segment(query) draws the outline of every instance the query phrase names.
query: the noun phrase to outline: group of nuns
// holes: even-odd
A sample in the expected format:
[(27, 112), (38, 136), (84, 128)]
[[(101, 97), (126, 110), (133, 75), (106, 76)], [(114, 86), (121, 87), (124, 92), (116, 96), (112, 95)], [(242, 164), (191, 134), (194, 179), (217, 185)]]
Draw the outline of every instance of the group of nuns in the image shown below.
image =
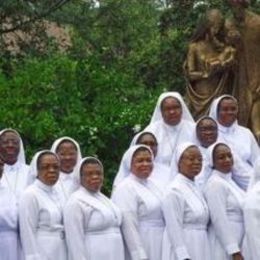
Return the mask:
[(134, 137), (123, 157), (114, 180), (111, 198), (106, 197), (101, 191), (104, 178), (104, 169), (101, 161), (94, 156), (82, 158), (79, 144), (71, 137), (63, 137), (55, 141), (50, 149), (37, 152), (32, 159), (30, 166), (26, 166), (23, 143), (19, 133), (13, 129), (5, 129), (0, 132), (0, 260), (256, 260), (260, 259), (260, 148), (251, 131), (237, 123), (238, 103), (234, 97), (227, 95), (220, 96), (213, 101), (208, 115), (200, 119), (195, 123), (181, 95), (176, 92), (167, 92), (160, 95), (149, 125)]

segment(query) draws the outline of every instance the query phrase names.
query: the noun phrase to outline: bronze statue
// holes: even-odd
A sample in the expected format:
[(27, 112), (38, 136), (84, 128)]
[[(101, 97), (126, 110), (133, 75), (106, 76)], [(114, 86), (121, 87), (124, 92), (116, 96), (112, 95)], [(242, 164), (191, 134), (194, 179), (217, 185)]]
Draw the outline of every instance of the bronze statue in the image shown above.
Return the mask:
[[(242, 47), (239, 53), (239, 65), (236, 83), (234, 95), (236, 96), (239, 101), (239, 107), (246, 102), (248, 105), (245, 112), (239, 115), (242, 121), (250, 127), (259, 141), (260, 141), (260, 46), (260, 15), (254, 13), (247, 10), (250, 3), (250, 0), (228, 0), (233, 12), (234, 21), (241, 35)], [(240, 91), (244, 92), (247, 88), (246, 95), (247, 93), (246, 100), (243, 94), (239, 93)], [(248, 115), (245, 113), (249, 112)], [(241, 113), (242, 109), (240, 109)]]
[(220, 11), (216, 9), (212, 9), (207, 12), (204, 21), (199, 25), (194, 34), (189, 45), (187, 57), (184, 66), (186, 77), (188, 82), (187, 89), (187, 101), (195, 119), (196, 120), (207, 113), (210, 105), (214, 98), (223, 94), (230, 94), (233, 89), (229, 89), (231, 84), (230, 71), (235, 63), (236, 49), (230, 45), (226, 43), (224, 37), (220, 37), (223, 32), (224, 26), (224, 18)]

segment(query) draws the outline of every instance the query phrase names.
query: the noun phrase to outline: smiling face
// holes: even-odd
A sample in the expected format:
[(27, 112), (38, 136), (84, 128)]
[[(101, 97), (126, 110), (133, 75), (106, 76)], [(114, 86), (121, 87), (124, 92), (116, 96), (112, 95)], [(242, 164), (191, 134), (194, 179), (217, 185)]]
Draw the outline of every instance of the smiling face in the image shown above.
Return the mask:
[(61, 166), (61, 171), (65, 173), (71, 173), (73, 170), (76, 164), (77, 160), (77, 149), (74, 143), (69, 140), (64, 140), (66, 141), (61, 142), (59, 146), (57, 148), (56, 152), (60, 160)]
[(233, 157), (230, 148), (224, 144), (219, 144), (214, 148), (213, 155), (213, 168), (223, 173), (228, 173), (232, 170), (233, 164)]
[(226, 127), (228, 127), (232, 125), (237, 119), (238, 111), (238, 105), (236, 101), (234, 99), (230, 98), (224, 98), (219, 102), (218, 109), (218, 113), (217, 111), (218, 117), (218, 122), (222, 125)]
[(174, 126), (175, 125), (179, 124), (180, 120), (181, 122), (182, 114), (182, 107), (180, 101), (173, 97), (168, 97), (164, 99), (161, 104), (161, 112), (163, 119), (166, 124)]
[(40, 181), (49, 186), (52, 186), (58, 181), (60, 168), (60, 164), (58, 159), (54, 154), (48, 153), (46, 153), (39, 156), (37, 166), (38, 172), (38, 176), (37, 176)]
[(95, 161), (91, 162), (86, 162), (82, 165), (80, 173), (81, 177), (81, 185), (91, 192), (96, 192), (100, 190), (102, 186), (104, 178), (103, 169), (101, 165), (97, 162)]
[(141, 179), (145, 179), (149, 177), (152, 171), (153, 167), (152, 155), (151, 155), (150, 151), (144, 148), (142, 149), (139, 148), (134, 154), (132, 158), (131, 165), (131, 172), (136, 176)]
[(200, 150), (195, 146), (190, 146), (182, 154), (178, 163), (179, 172), (188, 178), (192, 180), (194, 180), (194, 177), (198, 175), (200, 173), (202, 166), (202, 156)]
[(217, 131), (218, 131), (216, 122), (212, 119), (208, 118), (203, 118), (205, 119), (201, 119), (197, 125), (196, 130), (197, 137), (203, 147), (208, 147), (212, 144), (216, 142), (217, 138)]
[(17, 161), (20, 149), (20, 138), (15, 132), (11, 131), (7, 131), (3, 133), (0, 138), (0, 150), (3, 157), (3, 158), (7, 164), (12, 165), (16, 163)]

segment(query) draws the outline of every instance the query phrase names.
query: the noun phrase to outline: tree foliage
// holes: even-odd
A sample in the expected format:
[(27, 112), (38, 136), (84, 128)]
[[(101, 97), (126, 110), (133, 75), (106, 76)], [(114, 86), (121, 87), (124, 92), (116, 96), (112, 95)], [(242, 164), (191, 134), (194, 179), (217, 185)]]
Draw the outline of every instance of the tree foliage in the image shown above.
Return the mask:
[[(182, 67), (188, 41), (198, 21), (209, 7), (218, 7), (228, 13), (228, 9), (223, 1), (213, 0), (206, 4), (198, 5), (198, 1), (188, 0), (173, 1), (107, 0), (101, 1), (98, 8), (95, 2), (86, 0), (56, 1), (63, 5), (49, 12), (55, 1), (21, 1), (9, 0), (0, 4), (0, 12), (2, 39), (6, 28), (6, 23), (10, 21), (11, 26), (33, 33), (35, 42), (26, 43), (22, 53), (10, 54), (6, 45), (1, 44), (0, 57), (0, 101), (1, 113), (0, 128), (13, 127), (21, 133), (25, 141), (28, 161), (36, 150), (50, 147), (53, 141), (60, 136), (68, 135), (79, 141), (84, 155), (96, 155), (104, 162), (107, 175), (105, 191), (110, 192), (112, 179), (116, 172), (123, 153), (128, 146), (136, 128), (142, 128), (148, 123), (158, 96), (163, 90), (176, 90), (183, 93), (185, 88)], [(42, 27), (43, 16), (50, 21), (63, 25), (70, 31), (72, 45), (66, 53), (59, 51), (44, 31)], [(31, 19), (30, 23), (20, 26), (27, 19)], [(36, 44), (45, 43), (39, 50)], [(256, 2), (254, 8), (258, 8)]]

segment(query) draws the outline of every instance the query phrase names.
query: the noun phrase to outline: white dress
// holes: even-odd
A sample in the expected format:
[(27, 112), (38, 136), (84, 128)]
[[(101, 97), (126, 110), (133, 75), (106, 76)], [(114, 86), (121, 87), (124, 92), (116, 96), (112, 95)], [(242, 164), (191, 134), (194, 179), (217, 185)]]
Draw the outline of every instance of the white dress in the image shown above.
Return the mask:
[(54, 186), (58, 193), (62, 202), (62, 204), (65, 204), (68, 200), (72, 193), (74, 192), (79, 188), (79, 184), (74, 175), (75, 174), (68, 174), (61, 172), (60, 173), (59, 178), (57, 182)]
[(58, 199), (58, 195), (52, 187), (44, 184), (40, 181), (37, 178), (32, 185), (28, 187), (22, 196), (19, 207), (19, 215), (21, 238), (23, 249), (25, 256), (25, 260), (56, 260), (60, 259), (65, 260), (67, 259), (67, 252), (66, 248), (64, 228), (63, 224), (62, 207)]
[(11, 165), (5, 164), (2, 178), (2, 182), (3, 186), (7, 187), (8, 189), (18, 197), (25, 190), (28, 185), (29, 179), (29, 166), (18, 161), (13, 165)]
[(176, 147), (181, 143), (187, 141), (193, 141), (193, 132), (195, 128), (195, 123), (187, 120), (182, 119), (178, 125), (174, 126), (167, 125), (163, 120), (156, 121), (155, 123), (152, 123), (146, 127), (144, 131), (149, 131), (155, 134), (158, 144), (158, 149), (156, 157), (157, 161), (170, 166), (172, 158), (173, 153)]
[(163, 260), (181, 260), (185, 259), (200, 260), (211, 260), (210, 255), (207, 228), (209, 220), (209, 213), (207, 205), (200, 190), (196, 187), (195, 183), (178, 172), (173, 182), (169, 186), (163, 201), (163, 208), (166, 225), (163, 246)]
[(65, 227), (66, 233), (68, 234), (67, 241), (70, 258), (73, 260), (124, 260), (124, 248), (123, 241), (120, 229), (122, 218), (120, 211), (109, 199), (99, 192), (93, 193), (87, 191), (84, 187), (80, 187), (69, 199), (66, 205), (64, 213)]
[(0, 180), (0, 260), (16, 260), (20, 259), (19, 245), (18, 230), (18, 211), (15, 197), (13, 193), (7, 188), (2, 185)]
[(205, 188), (204, 193), (210, 212), (211, 223), (209, 232), (211, 251), (212, 255), (210, 259), (215, 260), (230, 260), (232, 259), (231, 255), (241, 250), (244, 233), (244, 225), (242, 207), (245, 195), (245, 192), (241, 189), (238, 186), (231, 178), (231, 173), (225, 174), (214, 170), (211, 177), (209, 179)]
[(115, 189), (112, 195), (112, 200), (121, 208), (123, 215), (123, 219), (122, 230), (127, 249), (127, 259), (136, 260), (146, 259), (153, 260), (157, 260), (161, 259), (162, 249), (162, 241), (164, 229), (165, 226), (161, 206), (161, 201), (162, 193), (151, 180), (142, 180), (131, 174), (121, 182)]
[[(252, 174), (253, 170), (253, 166), (255, 165), (257, 159), (260, 155), (260, 150), (258, 145), (253, 135), (249, 129), (235, 123), (229, 127), (225, 127), (219, 124), (218, 123), (218, 127), (219, 141), (223, 140), (227, 144), (229, 145), (234, 155), (237, 155), (239, 160), (244, 162), (243, 168), (245, 168), (244, 172), (246, 171)], [(239, 175), (233, 174), (233, 179), (237, 182), (239, 186), (244, 187), (244, 177), (241, 179)], [(248, 174), (246, 182), (246, 185), (248, 185), (251, 176)], [(241, 186), (240, 184), (241, 181)]]
[(243, 245), (244, 252), (244, 256), (245, 260), (255, 260), (260, 259), (260, 220), (260, 182), (258, 182), (248, 193), (246, 197), (243, 210), (244, 210), (245, 233), (244, 246)]

